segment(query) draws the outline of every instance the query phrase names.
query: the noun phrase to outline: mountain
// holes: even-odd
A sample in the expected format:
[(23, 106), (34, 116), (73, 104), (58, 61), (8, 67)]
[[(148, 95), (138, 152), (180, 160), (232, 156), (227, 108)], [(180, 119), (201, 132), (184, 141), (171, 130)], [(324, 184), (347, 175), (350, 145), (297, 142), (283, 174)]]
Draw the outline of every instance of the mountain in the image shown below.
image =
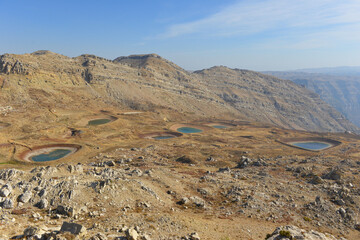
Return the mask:
[(206, 118), (241, 119), (268, 123), (287, 128), (314, 131), (357, 131), (358, 129), (343, 116), (333, 108), (320, 99), (318, 95), (289, 81), (247, 70), (231, 69), (221, 66), (206, 69), (190, 73), (173, 63), (155, 54), (133, 55), (125, 57), (121, 57), (111, 60), (87, 54), (72, 58), (47, 51), (39, 51), (25, 55), (5, 54), (0, 57), (0, 105), (10, 105), (17, 109), (51, 110), (52, 108), (99, 109), (104, 109), (109, 106), (122, 109), (127, 108), (152, 111), (170, 111), (181, 115), (185, 118)]
[(325, 74), (339, 76), (356, 76), (360, 77), (360, 66), (343, 66), (341, 67), (334, 67), (316, 68), (312, 68), (302, 69), (296, 70), (296, 72), (315, 73)]
[(305, 87), (310, 90), (315, 92), (320, 95), (321, 99), (328, 103), (335, 108), (344, 115), (352, 122), (358, 126), (360, 126), (360, 77), (354, 76), (348, 76), (332, 75), (317, 73), (293, 72), (265, 72), (268, 74), (281, 78), (290, 80), (296, 83)]

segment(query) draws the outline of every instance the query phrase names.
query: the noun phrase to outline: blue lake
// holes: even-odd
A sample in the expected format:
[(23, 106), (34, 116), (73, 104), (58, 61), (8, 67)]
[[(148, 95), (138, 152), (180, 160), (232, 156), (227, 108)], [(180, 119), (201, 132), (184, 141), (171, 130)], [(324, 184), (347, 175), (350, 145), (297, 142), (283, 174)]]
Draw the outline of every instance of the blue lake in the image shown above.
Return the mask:
[(195, 128), (187, 127), (180, 127), (182, 128), (178, 128), (177, 131), (183, 133), (199, 133), (203, 131), (203, 130)]
[(166, 139), (170, 139), (176, 137), (174, 136), (157, 136), (155, 137), (152, 138), (158, 140)]
[(322, 142), (308, 141), (310, 142), (296, 142), (290, 143), (293, 145), (304, 149), (311, 150), (322, 150), (332, 146), (332, 145), (328, 143)]
[(56, 160), (64, 157), (71, 153), (72, 151), (68, 149), (56, 149), (48, 153), (45, 153), (41, 154), (31, 157), (32, 160), (36, 162), (43, 162)]

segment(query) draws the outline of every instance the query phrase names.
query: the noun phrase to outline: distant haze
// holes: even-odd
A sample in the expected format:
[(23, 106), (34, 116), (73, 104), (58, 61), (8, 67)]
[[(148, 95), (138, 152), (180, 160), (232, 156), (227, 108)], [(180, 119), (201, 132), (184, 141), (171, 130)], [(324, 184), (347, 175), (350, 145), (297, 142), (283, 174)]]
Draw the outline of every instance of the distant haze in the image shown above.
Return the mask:
[(296, 72), (315, 73), (319, 73), (332, 75), (341, 76), (359, 76), (360, 78), (360, 66), (352, 66), (354, 67), (347, 66), (343, 66), (341, 67), (337, 67), (329, 68), (331, 67), (323, 68), (314, 68), (302, 69), (296, 70)]
[(335, 68), (323, 68), (303, 69), (295, 71), (273, 71), (263, 72), (263, 73), (275, 76), (282, 79), (290, 80), (318, 94), (321, 98), (323, 100), (335, 108), (353, 123), (360, 127), (360, 67), (337, 67)]

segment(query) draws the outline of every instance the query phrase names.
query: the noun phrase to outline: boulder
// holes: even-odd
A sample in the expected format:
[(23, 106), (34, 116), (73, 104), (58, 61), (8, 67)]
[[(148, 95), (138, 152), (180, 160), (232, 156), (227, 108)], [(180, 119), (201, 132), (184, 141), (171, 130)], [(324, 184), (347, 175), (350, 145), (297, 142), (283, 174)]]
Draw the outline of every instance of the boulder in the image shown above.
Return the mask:
[[(337, 238), (332, 235), (328, 234), (321, 233), (313, 230), (308, 231), (303, 229), (301, 229), (295, 226), (283, 226), (276, 228), (276, 229), (272, 234), (268, 234), (266, 239), (269, 240), (281, 240), (279, 239), (286, 240), (292, 239), (311, 240), (337, 240)], [(340, 239), (344, 240), (346, 239), (342, 238)]]
[(64, 222), (63, 223), (61, 227), (60, 232), (68, 232), (75, 235), (81, 235), (86, 233), (86, 228), (80, 224)]
[(310, 180), (310, 183), (317, 185), (318, 184), (322, 184), (324, 181), (322, 178), (316, 175)]
[(101, 233), (97, 233), (96, 235), (90, 238), (90, 240), (107, 240), (108, 239), (105, 235)]
[(12, 200), (7, 198), (7, 200), (6, 198), (2, 204), (2, 207), (6, 209), (11, 209), (15, 206), (14, 205)]
[(24, 234), (23, 235), (27, 237), (35, 235), (38, 231), (39, 229), (35, 227), (31, 227), (31, 226), (29, 227), (24, 230)]
[(138, 232), (133, 228), (128, 228), (130, 229), (127, 229), (125, 233), (126, 233), (126, 236), (127, 240), (138, 240), (139, 236)]
[(322, 178), (324, 179), (335, 180), (339, 180), (341, 179), (343, 175), (343, 171), (342, 170), (338, 168), (333, 168), (335, 169), (332, 169), (328, 172), (323, 174)]
[(24, 192), (23, 194), (19, 195), (18, 200), (18, 202), (25, 203), (26, 203), (31, 199), (32, 195), (33, 194), (29, 191)]
[(48, 207), (48, 201), (46, 199), (42, 199), (35, 205), (40, 209), (44, 209)]
[(8, 197), (11, 193), (12, 191), (12, 187), (8, 184), (7, 184), (3, 186), (0, 191), (0, 196), (3, 197)]
[(194, 232), (195, 233), (191, 233), (189, 237), (190, 237), (190, 240), (200, 240), (200, 235), (199, 237), (198, 233)]

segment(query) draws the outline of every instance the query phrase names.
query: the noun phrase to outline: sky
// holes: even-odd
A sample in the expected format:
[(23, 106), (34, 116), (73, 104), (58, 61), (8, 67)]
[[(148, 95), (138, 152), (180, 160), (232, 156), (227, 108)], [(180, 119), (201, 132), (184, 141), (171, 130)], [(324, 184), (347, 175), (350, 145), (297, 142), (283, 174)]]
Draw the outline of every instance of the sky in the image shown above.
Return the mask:
[(317, 67), (360, 66), (360, 0), (208, 0), (139, 0), (135, 1), (123, 0), (31, 0), (0, 0), (0, 54), (9, 53), (22, 54), (42, 50), (48, 50), (71, 57), (87, 53), (111, 59), (133, 54), (156, 53), (188, 70), (197, 70), (219, 65), (223, 65), (233, 68), (257, 70), (287, 70)]

